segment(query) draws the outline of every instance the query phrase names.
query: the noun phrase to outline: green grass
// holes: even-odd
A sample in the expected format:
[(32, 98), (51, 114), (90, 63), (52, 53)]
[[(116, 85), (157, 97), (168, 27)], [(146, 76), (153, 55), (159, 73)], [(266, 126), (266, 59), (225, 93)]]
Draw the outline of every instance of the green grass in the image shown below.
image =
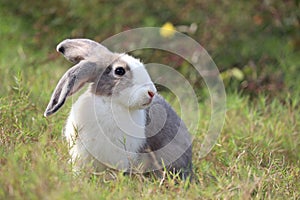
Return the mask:
[[(195, 137), (193, 145), (193, 161), (196, 180), (188, 186), (183, 182), (177, 184), (171, 178), (163, 184), (158, 180), (137, 175), (132, 177), (124, 176), (120, 173), (112, 172), (96, 175), (92, 175), (88, 171), (74, 176), (68, 163), (67, 145), (60, 134), (71, 105), (70, 100), (57, 114), (49, 118), (44, 118), (43, 113), (55, 84), (70, 65), (54, 53), (57, 41), (37, 43), (44, 48), (37, 47), (34, 35), (34, 30), (29, 28), (30, 22), (0, 7), (0, 55), (1, 59), (0, 64), (0, 199), (135, 199), (139, 198), (152, 199), (289, 199), (300, 199), (300, 136), (299, 93), (300, 87), (296, 78), (300, 63), (299, 52), (294, 53), (289, 50), (279, 63), (268, 63), (275, 68), (281, 68), (286, 75), (285, 80), (286, 88), (277, 96), (270, 98), (268, 94), (261, 93), (254, 97), (243, 94), (227, 85), (227, 111), (225, 124), (217, 143), (209, 154), (200, 160), (199, 156), (202, 134), (205, 132), (210, 119), (210, 104), (209, 99), (202, 99), (199, 105), (202, 114), (199, 131), (192, 133)], [(271, 44), (269, 50), (279, 55)], [(60, 38), (61, 34), (54, 37)]]
[[(151, 199), (172, 198), (239, 198), (265, 198), (269, 199), (280, 198), (299, 198), (299, 185), (300, 166), (299, 159), (299, 111), (297, 107), (299, 101), (284, 105), (276, 99), (267, 105), (266, 98), (261, 97), (254, 103), (245, 97), (235, 94), (228, 94), (228, 110), (226, 118), (226, 122), (217, 144), (209, 155), (203, 159), (198, 158), (199, 147), (201, 143), (199, 133), (192, 133), (197, 136), (194, 141), (194, 153), (193, 158), (195, 175), (199, 182), (193, 182), (187, 190), (183, 182), (177, 185), (171, 180), (160, 186), (160, 180), (155, 180), (141, 176), (133, 177), (124, 176), (120, 173), (115, 175), (115, 180), (105, 181), (107, 175), (92, 176), (89, 172), (74, 176), (68, 163), (67, 146), (61, 136), (61, 131), (68, 108), (64, 108), (59, 114), (49, 119), (45, 119), (42, 114), (51, 91), (45, 92), (45, 97), (38, 102), (34, 101), (32, 96), (40, 93), (38, 91), (30, 93), (17, 85), (26, 85), (25, 81), (20, 83), (16, 79), (9, 96), (1, 98), (1, 110), (0, 185), (0, 198), (37, 199), (46, 197), (51, 199), (78, 198), (93, 199), (97, 198), (130, 199), (143, 197)], [(199, 105), (204, 114), (210, 102), (205, 102)], [(201, 127), (205, 127), (209, 121), (209, 117), (202, 117)], [(46, 76), (37, 80), (41, 83), (47, 80)]]

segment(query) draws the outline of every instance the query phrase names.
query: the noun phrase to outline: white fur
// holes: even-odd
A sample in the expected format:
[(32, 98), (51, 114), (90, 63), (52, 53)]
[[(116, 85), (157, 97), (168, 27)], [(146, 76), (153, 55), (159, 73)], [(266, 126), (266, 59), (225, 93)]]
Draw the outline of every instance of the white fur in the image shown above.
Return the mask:
[(123, 53), (120, 59), (128, 64), (133, 75), (133, 81), (132, 79), (133, 86), (129, 87), (125, 89), (119, 94), (116, 96), (116, 100), (125, 105), (129, 108), (132, 109), (139, 109), (147, 107), (145, 104), (149, 103), (150, 101), (149, 97), (148, 92), (149, 91), (156, 93), (157, 91), (147, 71), (142, 63), (137, 59), (131, 56)]
[[(134, 78), (133, 81), (135, 85), (138, 85), (148, 83), (152, 83), (151, 79), (147, 71), (144, 66), (140, 61), (140, 60), (133, 57), (127, 54), (122, 54), (120, 60), (124, 61), (129, 64), (130, 68), (130, 69), (133, 73)], [(157, 90), (155, 88), (151, 88), (153, 89)]]
[[(104, 170), (107, 166), (120, 169), (129, 169), (131, 164), (136, 161), (136, 154), (131, 152), (138, 152), (139, 148), (145, 143), (145, 135), (144, 131), (145, 119), (145, 115), (144, 110), (131, 110), (121, 105), (111, 102), (111, 98), (98, 96), (88, 91), (81, 95), (73, 106), (65, 128), (65, 136), (70, 146), (70, 150), (72, 161), (81, 166), (92, 162), (93, 159), (96, 159), (93, 164), (97, 170)], [(134, 134), (137, 138), (130, 137), (130, 134)]]

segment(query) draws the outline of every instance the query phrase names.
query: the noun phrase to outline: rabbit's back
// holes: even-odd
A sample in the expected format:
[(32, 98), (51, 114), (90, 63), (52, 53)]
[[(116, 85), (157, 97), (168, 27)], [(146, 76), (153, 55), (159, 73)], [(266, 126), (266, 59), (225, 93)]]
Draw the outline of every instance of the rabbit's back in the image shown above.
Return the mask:
[[(181, 170), (182, 174), (186, 177), (189, 175), (192, 169), (192, 152), (191, 137), (184, 123), (181, 119), (171, 107), (160, 95), (156, 95), (150, 107), (146, 109), (146, 128), (145, 126), (146, 143), (147, 145), (141, 150), (142, 152), (151, 151), (153, 155), (149, 157), (150, 161), (149, 163), (154, 163), (159, 164), (159, 166), (164, 165), (168, 169), (172, 171), (177, 171)], [(150, 168), (156, 169), (158, 166), (150, 166)]]

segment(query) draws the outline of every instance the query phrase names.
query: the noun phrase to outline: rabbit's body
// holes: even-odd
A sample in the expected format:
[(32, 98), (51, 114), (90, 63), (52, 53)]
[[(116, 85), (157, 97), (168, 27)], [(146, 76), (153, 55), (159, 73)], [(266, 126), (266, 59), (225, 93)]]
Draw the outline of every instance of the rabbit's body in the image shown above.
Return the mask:
[(143, 64), (138, 60), (126, 54), (113, 53), (98, 43), (85, 39), (74, 39), (61, 42), (57, 48), (68, 60), (76, 64), (65, 73), (55, 89), (45, 112), (45, 117), (55, 113), (64, 103), (67, 97), (75, 93), (86, 83), (90, 83), (89, 89), (81, 95), (72, 107), (65, 129), (65, 135), (69, 144), (72, 163), (78, 169), (90, 164), (98, 171), (112, 168), (126, 171), (137, 168), (143, 172), (158, 171), (164, 168), (173, 172), (180, 172), (185, 179), (191, 173), (192, 159), (192, 148), (191, 139), (185, 124), (167, 102), (158, 94), (152, 81)]

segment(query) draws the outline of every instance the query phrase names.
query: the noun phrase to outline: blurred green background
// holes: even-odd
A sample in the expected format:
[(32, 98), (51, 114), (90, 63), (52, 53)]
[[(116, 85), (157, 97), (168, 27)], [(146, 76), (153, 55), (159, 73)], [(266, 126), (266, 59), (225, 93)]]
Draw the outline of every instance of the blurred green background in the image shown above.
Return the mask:
[[(25, 55), (28, 49), (45, 51), (49, 59), (55, 59), (57, 55), (54, 49), (56, 44), (66, 38), (86, 37), (100, 42), (105, 39), (124, 30), (140, 27), (151, 26), (160, 27), (167, 22), (171, 23), (180, 31), (184, 28), (184, 32), (197, 41), (209, 52), (222, 74), (227, 90), (247, 92), (254, 96), (260, 93), (267, 93), (272, 96), (281, 94), (285, 90), (293, 89), (293, 84), (298, 84), (297, 75), (300, 70), (299, 52), (300, 48), (300, 12), (298, 0), (291, 0), (281, 1), (277, 0), (253, 1), (220, 1), (216, 0), (206, 1), (193, 0), (189, 1), (161, 1), (157, 2), (145, 1), (102, 1), (96, 0), (80, 1), (76, 0), (28, 1), (16, 1), (2, 0), (0, 4), (2, 13), (1, 20), (1, 32), (10, 34), (9, 40), (17, 39), (18, 45), (22, 45)], [(2, 46), (10, 46), (8, 40), (1, 40)], [(176, 68), (184, 67), (177, 63)], [(19, 21), (14, 21), (15, 17)]]

